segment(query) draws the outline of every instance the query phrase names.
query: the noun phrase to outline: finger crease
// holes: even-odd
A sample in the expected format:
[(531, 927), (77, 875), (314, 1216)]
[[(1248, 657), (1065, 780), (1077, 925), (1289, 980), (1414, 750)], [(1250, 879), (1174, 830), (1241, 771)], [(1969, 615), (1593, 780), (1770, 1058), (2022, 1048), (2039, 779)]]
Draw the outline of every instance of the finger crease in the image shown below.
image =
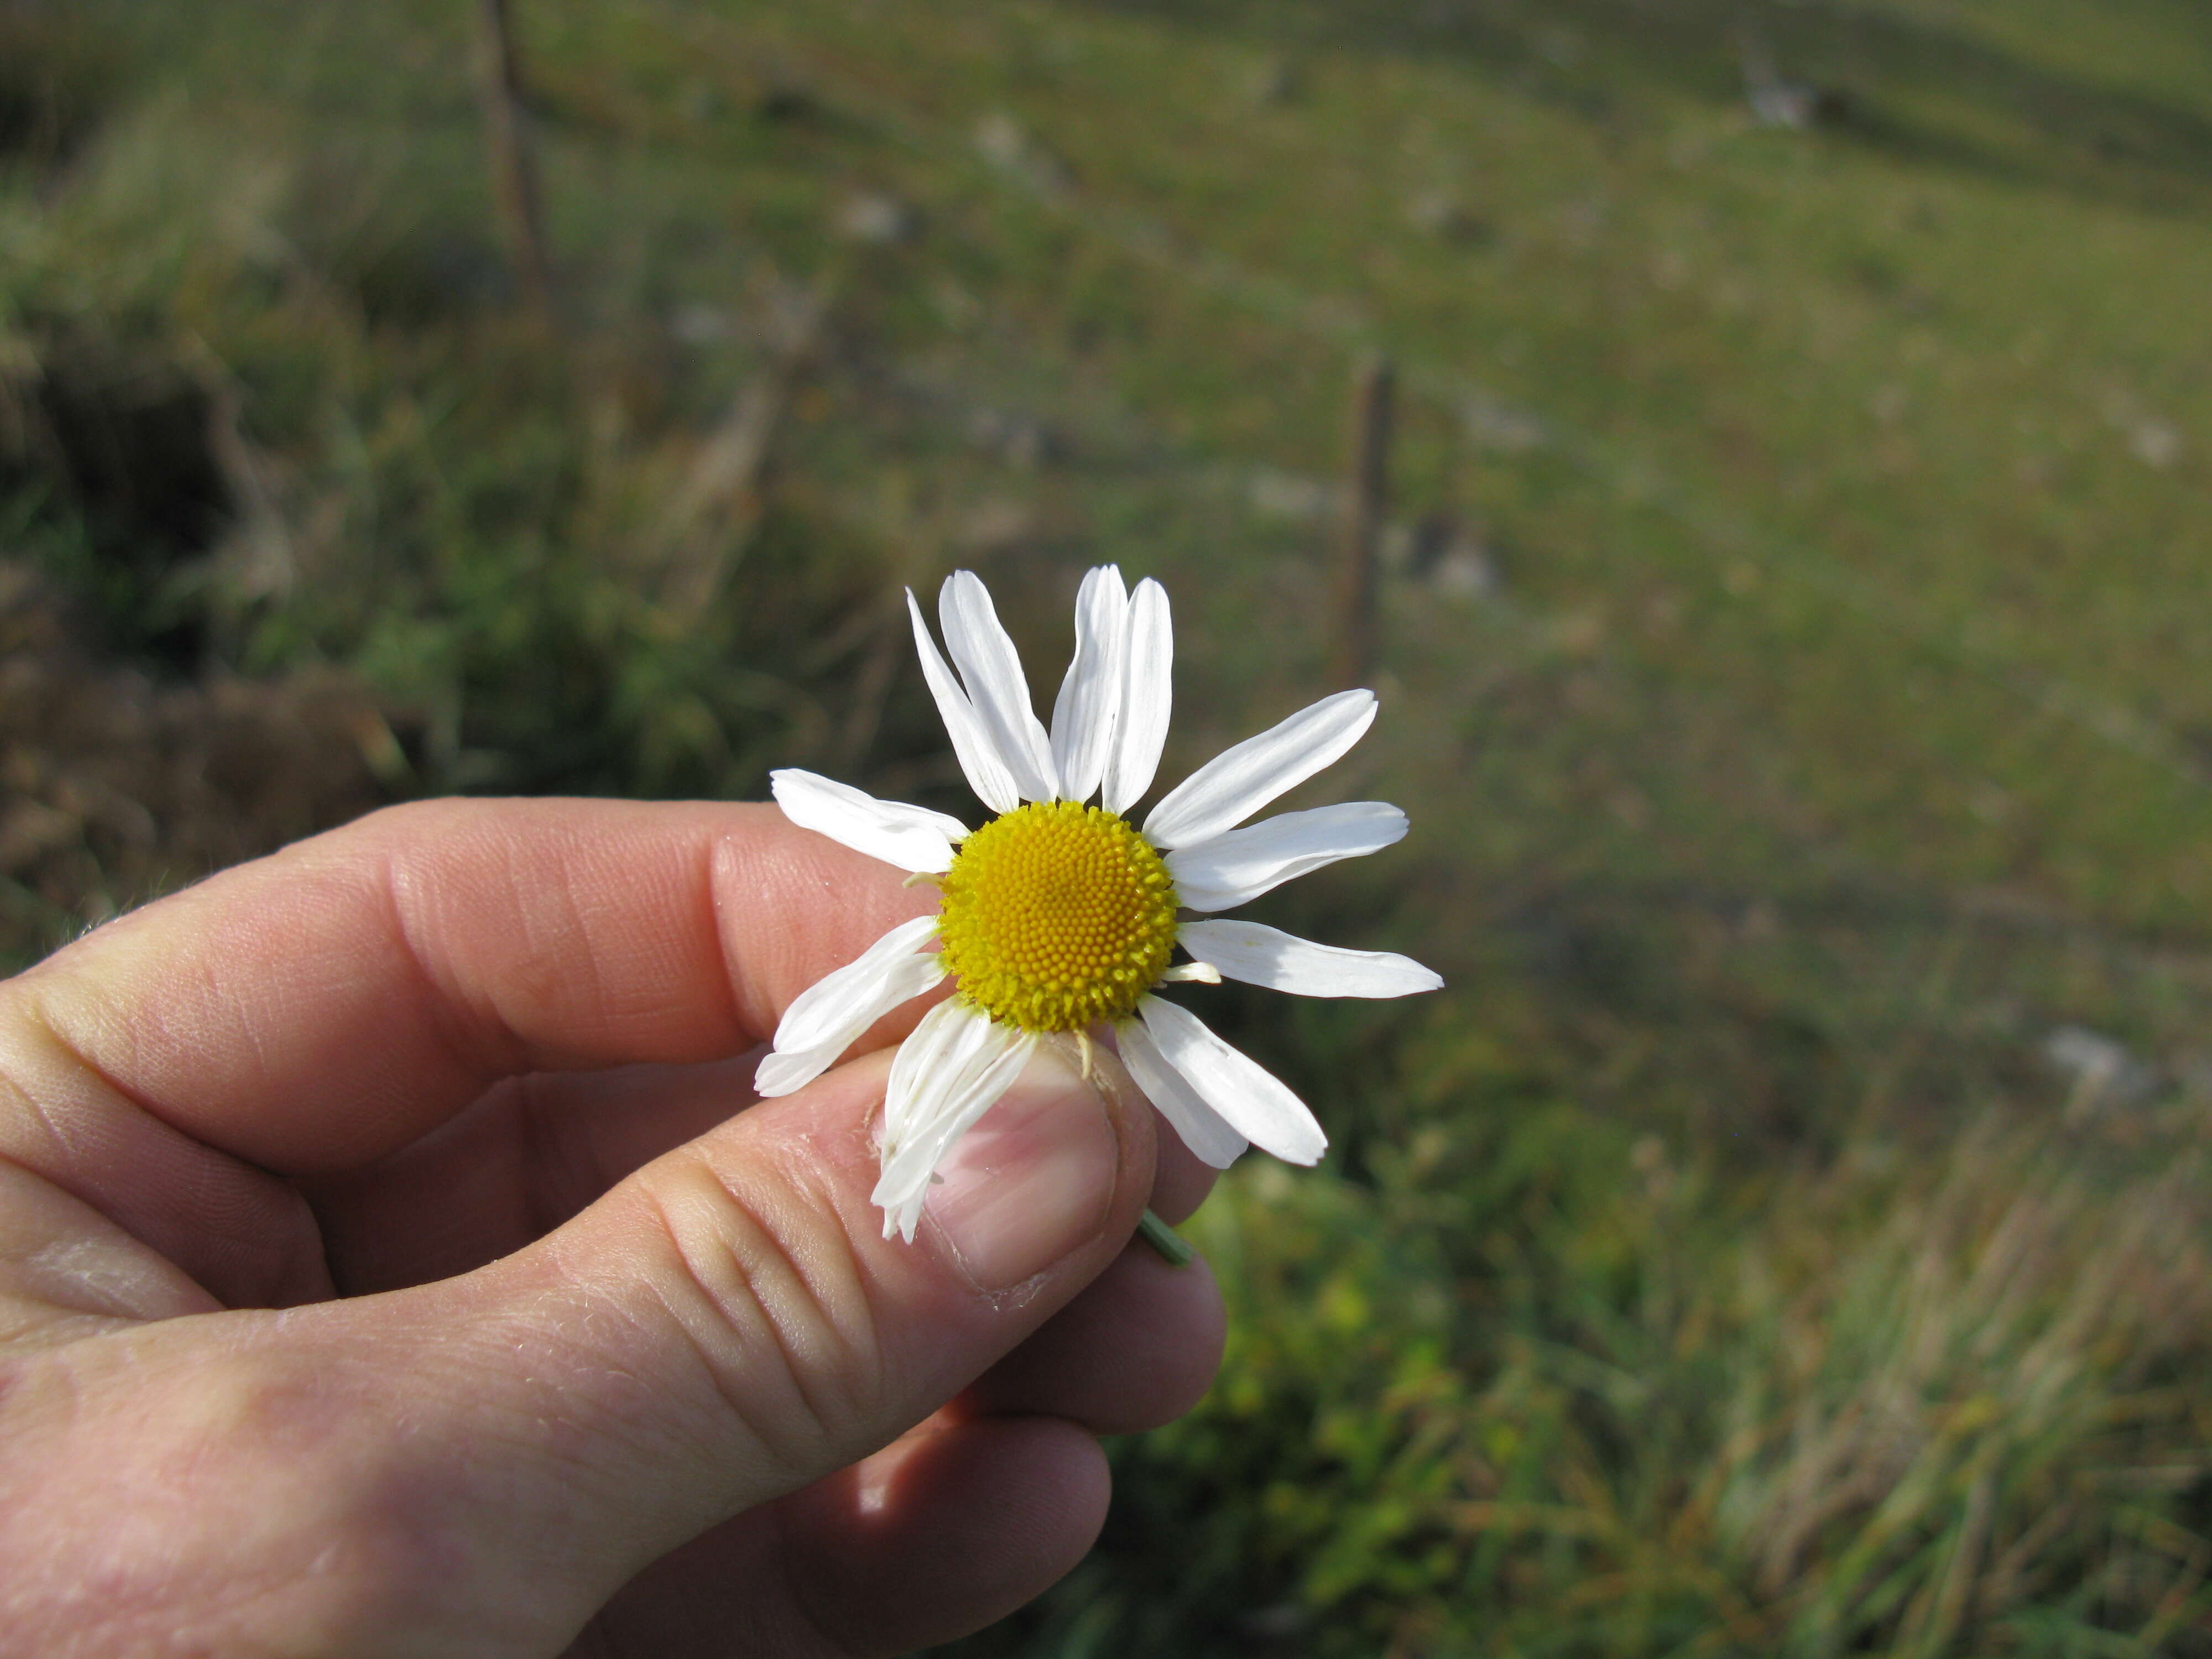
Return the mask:
[[(808, 1364), (802, 1347), (761, 1290), (761, 1277), (743, 1243), (715, 1233), (713, 1243), (742, 1294), (742, 1306), (732, 1308), (730, 1295), (717, 1291), (693, 1255), (686, 1238), (697, 1230), (681, 1227), (660, 1196), (648, 1188), (648, 1196), (690, 1285), (738, 1336), (740, 1347), (750, 1346), (745, 1328), (750, 1322), (763, 1327), (781, 1362), (781, 1373), (816, 1442), (828, 1446), (833, 1440), (830, 1425), (842, 1419), (832, 1409), (832, 1392), (815, 1378), (817, 1369), (843, 1370), (842, 1364), (822, 1368)], [(754, 1422), (739, 1394), (726, 1378), (726, 1365), (716, 1363), (708, 1345), (672, 1306), (669, 1310), (693, 1345), (730, 1412), (771, 1457), (801, 1471), (813, 1460), (783, 1456)], [(740, 1198), (717, 1181), (726, 1200), (726, 1213), (736, 1227), (773, 1250), (774, 1234)], [(811, 1285), (793, 1272), (817, 1328), (836, 1338), (837, 1326)], [(852, 1416), (848, 1399), (845, 1419)]]

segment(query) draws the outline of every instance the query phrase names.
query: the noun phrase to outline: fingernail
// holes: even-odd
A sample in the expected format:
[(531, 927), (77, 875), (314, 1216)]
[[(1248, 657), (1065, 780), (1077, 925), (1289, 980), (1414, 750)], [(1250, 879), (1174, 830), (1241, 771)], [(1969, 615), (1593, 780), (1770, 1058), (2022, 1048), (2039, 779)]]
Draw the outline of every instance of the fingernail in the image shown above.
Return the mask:
[(926, 1205), (974, 1283), (986, 1290), (1010, 1289), (1049, 1267), (1100, 1231), (1111, 1205), (1120, 1163), (1118, 1136), (1100, 1096), (1057, 1052), (1042, 1048), (1028, 1063), (1016, 1085), (963, 1138), (938, 1170), (943, 1183), (933, 1188)]

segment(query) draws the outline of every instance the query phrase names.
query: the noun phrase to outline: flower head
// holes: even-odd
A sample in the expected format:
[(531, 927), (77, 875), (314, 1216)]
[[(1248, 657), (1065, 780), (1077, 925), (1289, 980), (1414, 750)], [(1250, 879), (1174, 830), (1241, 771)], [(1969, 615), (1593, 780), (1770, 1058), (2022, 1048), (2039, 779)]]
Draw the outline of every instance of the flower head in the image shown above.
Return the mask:
[(1307, 996), (1393, 997), (1437, 988), (1439, 977), (1406, 957), (1322, 945), (1256, 924), (1206, 919), (1326, 863), (1377, 851), (1403, 837), (1407, 823), (1395, 806), (1365, 801), (1279, 815), (1239, 829), (1261, 807), (1342, 757), (1372, 724), (1376, 703), (1368, 690), (1340, 692), (1224, 752), (1160, 799), (1138, 827), (1123, 816), (1151, 787), (1168, 727), (1172, 635), (1166, 592), (1149, 578), (1130, 593), (1115, 567), (1089, 571), (1077, 598), (1076, 648), (1047, 731), (1035, 715), (1019, 659), (978, 577), (957, 571), (940, 591), (939, 623), (958, 676), (939, 653), (910, 591), (907, 598), (921, 665), (969, 785), (995, 815), (980, 828), (794, 769), (773, 774), (774, 795), (792, 821), (913, 873), (939, 879), (940, 913), (904, 923), (793, 1000), (756, 1079), (763, 1095), (788, 1094), (818, 1076), (878, 1018), (951, 976), (955, 994), (927, 1013), (893, 1061), (884, 1105), (881, 1176), (872, 1199), (885, 1212), (885, 1231), (912, 1238), (933, 1172), (954, 1144), (1006, 1091), (1036, 1045), (1109, 1030), (1128, 1073), (1200, 1158), (1224, 1168), (1251, 1143), (1301, 1164), (1316, 1162), (1327, 1141), (1310, 1113), (1280, 1082), (1154, 990), (1170, 980), (1231, 978)]

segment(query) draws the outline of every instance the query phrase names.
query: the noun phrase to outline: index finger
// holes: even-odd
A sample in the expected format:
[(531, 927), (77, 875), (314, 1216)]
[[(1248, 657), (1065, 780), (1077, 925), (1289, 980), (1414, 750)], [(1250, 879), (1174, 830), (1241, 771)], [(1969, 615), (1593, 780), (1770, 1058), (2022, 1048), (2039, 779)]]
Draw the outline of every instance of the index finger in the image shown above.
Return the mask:
[(726, 1057), (767, 1038), (790, 999), (901, 921), (932, 908), (934, 892), (902, 888), (899, 872), (792, 825), (771, 805), (453, 800), (396, 807), (218, 876), (100, 929), (8, 985), (0, 999), (0, 1031), (30, 1022), (104, 1083), (169, 1128), (269, 1170), (299, 1175), (348, 1168), (406, 1145), (512, 1073)]

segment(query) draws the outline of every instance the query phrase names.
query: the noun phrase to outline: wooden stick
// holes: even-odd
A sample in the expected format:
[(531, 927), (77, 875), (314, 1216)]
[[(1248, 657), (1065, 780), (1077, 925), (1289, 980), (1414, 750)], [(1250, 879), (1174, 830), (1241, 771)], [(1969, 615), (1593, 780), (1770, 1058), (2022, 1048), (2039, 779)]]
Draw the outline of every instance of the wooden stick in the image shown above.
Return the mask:
[(685, 477), (666, 501), (653, 534), (662, 560), (655, 587), (661, 604), (678, 617), (695, 618), (715, 597), (762, 521), (764, 507), (762, 486), (793, 395), (812, 367), (836, 298), (832, 279), (824, 277), (792, 309), (772, 359), (740, 388), (727, 417), (702, 443)]
[(1352, 465), (1334, 576), (1334, 612), (1335, 632), (1333, 668), (1334, 684), (1346, 687), (1367, 684), (1374, 671), (1376, 652), (1376, 588), (1379, 546), (1389, 505), (1389, 451), (1391, 437), (1394, 369), (1389, 359), (1376, 353), (1364, 359), (1355, 370), (1351, 419)]
[(522, 304), (532, 314), (550, 321), (553, 313), (552, 280), (544, 246), (542, 211), (535, 161), (520, 94), (520, 75), (507, 0), (477, 0), (477, 79), (495, 198)]

